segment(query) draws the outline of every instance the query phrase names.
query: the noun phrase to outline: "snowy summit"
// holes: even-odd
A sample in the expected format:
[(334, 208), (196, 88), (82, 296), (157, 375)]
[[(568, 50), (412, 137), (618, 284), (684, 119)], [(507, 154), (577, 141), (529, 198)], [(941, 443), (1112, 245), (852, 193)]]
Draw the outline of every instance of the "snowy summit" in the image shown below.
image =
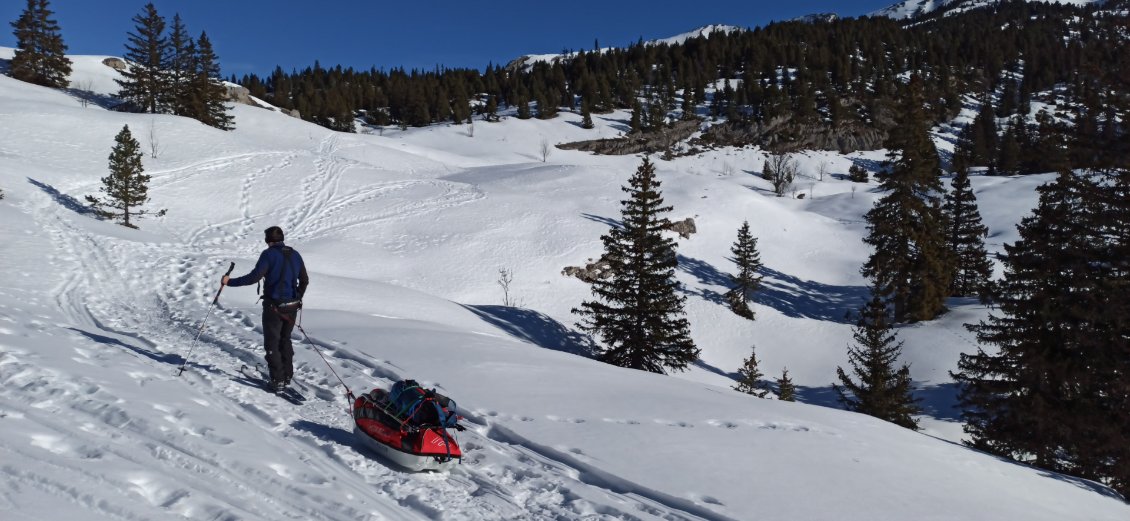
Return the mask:
[[(969, 10), (996, 4), (1001, 0), (907, 0), (868, 14), (870, 16), (884, 16), (898, 20), (912, 18), (945, 9), (952, 9)], [(1051, 3), (1068, 4), (1080, 6), (1097, 3), (1102, 3), (1103, 0), (1047, 0)]]

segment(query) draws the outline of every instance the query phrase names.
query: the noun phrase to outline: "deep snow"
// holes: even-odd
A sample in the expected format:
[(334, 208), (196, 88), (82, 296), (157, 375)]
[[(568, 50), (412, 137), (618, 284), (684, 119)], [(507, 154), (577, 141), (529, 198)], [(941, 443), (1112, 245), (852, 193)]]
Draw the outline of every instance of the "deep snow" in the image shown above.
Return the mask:
[[(761, 151), (727, 149), (656, 163), (673, 219), (695, 217), (699, 233), (677, 241), (693, 336), (704, 355), (691, 371), (666, 377), (608, 366), (582, 357), (589, 344), (573, 330), (570, 309), (589, 297), (587, 286), (560, 271), (601, 254), (599, 237), (618, 216), (621, 190), (640, 158), (597, 156), (555, 149), (543, 163), (538, 145), (617, 135), (626, 127), (627, 114), (594, 115), (597, 130), (583, 131), (569, 112), (549, 121), (507, 119), (502, 122), (340, 135), (269, 110), (237, 105), (235, 131), (223, 132), (177, 117), (118, 113), (80, 104), (77, 96), (0, 77), (0, 289), (0, 511), (4, 520), (81, 519), (644, 519), (1127, 519), (1130, 507), (1099, 485), (1014, 464), (963, 447), (949, 372), (974, 340), (961, 326), (988, 313), (974, 301), (951, 301), (952, 311), (936, 321), (899, 329), (905, 356), (928, 411), (920, 433), (834, 408), (834, 368), (845, 363), (852, 322), (844, 318), (867, 296), (858, 268), (867, 256), (862, 215), (880, 194), (842, 179), (852, 161), (873, 165), (883, 154), (803, 154), (802, 199), (774, 197), (760, 177)], [(355, 444), (340, 384), (313, 348), (296, 344), (297, 371), (310, 399), (299, 408), (240, 381), (238, 367), (261, 359), (258, 308), (250, 288), (226, 288), (195, 346), (192, 342), (229, 260), (246, 274), (261, 249), (262, 230), (277, 223), (307, 260), (311, 281), (302, 322), (334, 369), (355, 392), (413, 377), (457, 399), (470, 430), (459, 437), (468, 457), (450, 474), (409, 474), (390, 467)], [(143, 146), (153, 209), (169, 209), (166, 217), (143, 220), (136, 231), (95, 219), (80, 201), (98, 190), (115, 134), (127, 123)], [(1035, 188), (1049, 177), (974, 178), (994, 253), (1016, 238), (1015, 225), (1035, 205)], [(768, 274), (753, 323), (732, 315), (722, 302), (732, 244), (742, 220), (749, 220)], [(728, 389), (752, 345), (771, 379), (787, 366), (806, 404), (757, 399)], [(103, 95), (116, 89), (100, 57), (75, 56), (75, 77)], [(522, 306), (503, 307), (498, 270), (513, 270), (511, 294)], [(192, 348), (186, 373), (173, 376)]]

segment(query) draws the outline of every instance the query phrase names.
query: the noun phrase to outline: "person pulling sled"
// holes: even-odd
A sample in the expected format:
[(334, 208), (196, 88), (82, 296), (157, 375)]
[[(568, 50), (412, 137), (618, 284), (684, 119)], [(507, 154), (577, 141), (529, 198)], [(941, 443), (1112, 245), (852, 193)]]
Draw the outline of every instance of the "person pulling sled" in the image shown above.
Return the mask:
[(253, 270), (248, 274), (234, 278), (224, 275), (221, 280), (222, 285), (235, 286), (245, 286), (264, 281), (264, 286), (261, 297), (263, 302), (262, 323), (266, 363), (269, 371), (271, 389), (278, 392), (287, 388), (293, 375), (293, 348), (291, 337), (309, 280), (301, 255), (291, 247), (284, 244), (283, 230), (276, 225), (265, 229), (265, 242), (269, 245), (261, 254)]

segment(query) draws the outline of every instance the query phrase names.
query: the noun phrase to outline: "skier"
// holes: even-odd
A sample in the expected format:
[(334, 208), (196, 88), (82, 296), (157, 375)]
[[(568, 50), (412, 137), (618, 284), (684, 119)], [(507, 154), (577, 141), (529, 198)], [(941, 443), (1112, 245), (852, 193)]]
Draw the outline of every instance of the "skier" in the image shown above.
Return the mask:
[(291, 337), (303, 296), (309, 282), (307, 272), (300, 254), (292, 248), (284, 244), (283, 230), (276, 225), (265, 229), (265, 241), (269, 246), (261, 254), (253, 270), (244, 276), (234, 278), (224, 275), (221, 280), (222, 285), (245, 286), (265, 280), (265, 288), (262, 294), (263, 306), (262, 322), (266, 362), (269, 370), (271, 389), (276, 392), (282, 391), (288, 386), (293, 375), (293, 349)]

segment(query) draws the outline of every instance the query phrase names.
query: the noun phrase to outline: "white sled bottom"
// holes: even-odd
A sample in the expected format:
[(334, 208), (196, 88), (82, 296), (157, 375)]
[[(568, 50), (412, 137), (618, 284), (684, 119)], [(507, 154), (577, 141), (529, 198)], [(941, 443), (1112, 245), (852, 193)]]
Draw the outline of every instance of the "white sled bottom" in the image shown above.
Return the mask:
[(457, 463), (456, 459), (449, 459), (443, 462), (438, 461), (435, 457), (415, 455), (395, 449), (376, 440), (361, 430), (359, 426), (355, 424), (354, 429), (355, 436), (360, 440), (362, 445), (379, 454), (388, 460), (408, 470), (416, 472), (425, 471), (447, 471)]

